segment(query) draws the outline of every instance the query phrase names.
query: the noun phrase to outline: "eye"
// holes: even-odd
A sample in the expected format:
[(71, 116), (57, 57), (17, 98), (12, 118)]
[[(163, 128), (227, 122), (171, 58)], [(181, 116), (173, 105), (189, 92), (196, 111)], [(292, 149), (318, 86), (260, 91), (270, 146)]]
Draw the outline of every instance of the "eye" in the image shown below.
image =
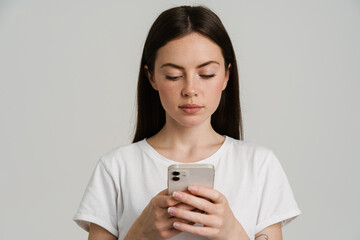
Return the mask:
[(175, 81), (176, 80), (177, 80), (183, 76), (170, 76), (166, 75), (166, 79)]
[(213, 74), (209, 75), (201, 75), (199, 76), (205, 79), (209, 79), (214, 77), (215, 75), (216, 74)]

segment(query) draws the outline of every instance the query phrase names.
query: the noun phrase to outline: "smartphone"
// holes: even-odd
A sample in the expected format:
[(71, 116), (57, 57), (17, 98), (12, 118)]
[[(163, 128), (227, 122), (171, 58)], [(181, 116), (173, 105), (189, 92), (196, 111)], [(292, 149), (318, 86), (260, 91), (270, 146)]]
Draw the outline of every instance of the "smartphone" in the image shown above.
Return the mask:
[(168, 167), (168, 194), (171, 195), (175, 191), (186, 191), (189, 185), (199, 185), (208, 187), (213, 189), (215, 173), (215, 169), (213, 165), (209, 164), (173, 164)]

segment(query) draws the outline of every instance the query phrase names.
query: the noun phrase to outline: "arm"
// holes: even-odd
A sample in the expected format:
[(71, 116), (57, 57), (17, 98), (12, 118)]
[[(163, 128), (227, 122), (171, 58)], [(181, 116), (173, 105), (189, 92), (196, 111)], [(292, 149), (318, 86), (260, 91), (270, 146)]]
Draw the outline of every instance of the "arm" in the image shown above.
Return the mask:
[[(168, 207), (172, 206), (176, 206), (180, 209), (193, 210), (193, 207), (183, 204), (179, 204), (179, 202), (173, 199), (173, 197), (167, 195), (167, 188), (152, 199), (139, 217), (134, 223), (127, 234), (124, 240), (132, 240), (165, 239), (175, 236), (181, 232), (171, 227), (175, 221), (180, 221), (187, 222), (180, 219), (172, 218), (167, 212)], [(90, 224), (89, 236), (88, 240), (116, 240), (117, 238), (105, 229), (98, 225), (93, 223)]]
[(171, 196), (167, 195), (168, 190), (166, 189), (151, 199), (149, 203), (145, 208), (139, 217), (135, 221), (125, 237), (124, 240), (141, 240), (166, 239), (171, 238), (180, 233), (180, 231), (176, 230), (172, 226), (175, 221), (183, 221), (180, 219), (174, 218), (169, 215), (167, 211), (168, 207), (177, 206), (182, 209), (186, 209), (189, 210), (194, 209), (190, 206), (182, 205)]
[(281, 225), (280, 223), (276, 223), (266, 228), (257, 234), (256, 233), (255, 240), (282, 240), (282, 234)]
[(117, 238), (112, 234), (105, 229), (98, 225), (91, 222), (90, 227), (88, 240), (116, 240)]

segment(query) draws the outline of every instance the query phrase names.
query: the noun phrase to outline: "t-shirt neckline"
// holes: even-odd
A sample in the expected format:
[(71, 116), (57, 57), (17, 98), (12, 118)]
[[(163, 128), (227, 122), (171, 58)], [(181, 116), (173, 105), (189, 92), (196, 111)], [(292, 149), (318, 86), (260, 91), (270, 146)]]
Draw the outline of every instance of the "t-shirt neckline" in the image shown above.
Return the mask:
[[(168, 166), (171, 164), (182, 164), (182, 162), (179, 162), (169, 159), (158, 152), (146, 141), (145, 137), (143, 140), (139, 142), (141, 148), (148, 154), (155, 159), (156, 159), (160, 162), (166, 166)], [(229, 144), (230, 139), (228, 136), (224, 136), (225, 138), (224, 142), (222, 144), (218, 150), (208, 157), (204, 159), (200, 160), (196, 162), (190, 163), (188, 164), (213, 163), (218, 160)]]

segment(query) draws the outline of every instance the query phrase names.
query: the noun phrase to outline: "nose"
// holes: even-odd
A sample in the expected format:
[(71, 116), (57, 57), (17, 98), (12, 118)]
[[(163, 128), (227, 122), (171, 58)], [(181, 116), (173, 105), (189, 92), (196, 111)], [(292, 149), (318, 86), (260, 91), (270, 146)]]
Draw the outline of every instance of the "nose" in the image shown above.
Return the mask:
[(194, 80), (196, 79), (186, 79), (186, 81), (185, 85), (182, 90), (181, 94), (183, 95), (181, 96), (188, 97), (193, 97), (198, 95), (198, 91), (195, 85), (196, 85)]
[(182, 95), (186, 97), (190, 97), (197, 96), (197, 94), (195, 90), (193, 89), (184, 89), (182, 93)]

